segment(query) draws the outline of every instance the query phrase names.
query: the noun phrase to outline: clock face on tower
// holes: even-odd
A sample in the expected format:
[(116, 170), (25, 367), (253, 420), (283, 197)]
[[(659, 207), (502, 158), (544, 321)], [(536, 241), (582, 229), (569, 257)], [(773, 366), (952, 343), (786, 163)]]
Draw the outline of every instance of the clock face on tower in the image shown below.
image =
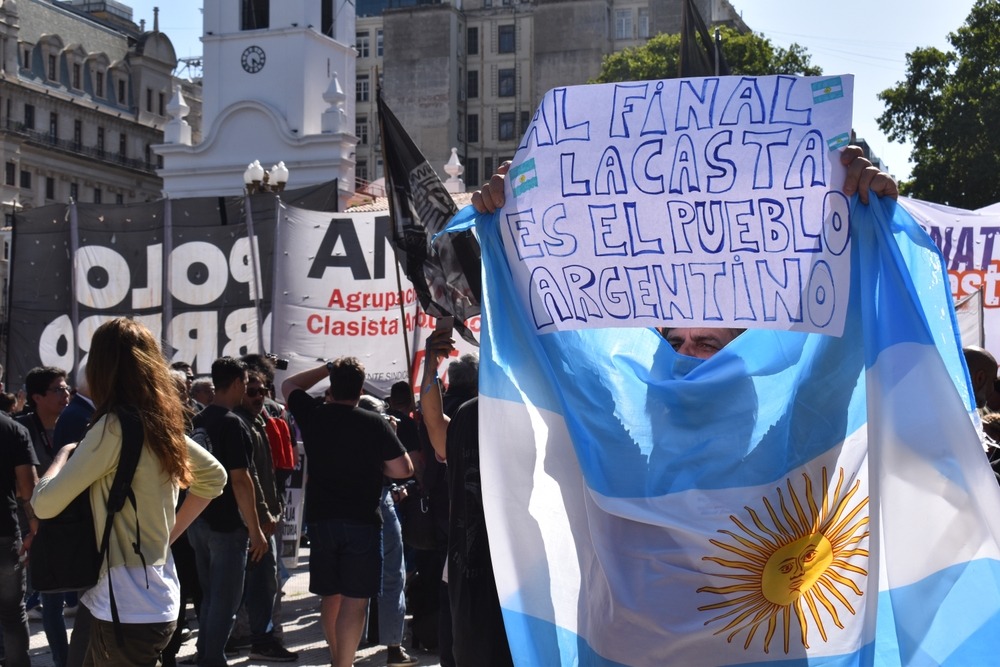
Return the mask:
[(260, 46), (253, 45), (248, 47), (243, 51), (241, 59), (242, 66), (245, 71), (252, 74), (258, 72), (264, 68), (266, 57), (264, 50)]

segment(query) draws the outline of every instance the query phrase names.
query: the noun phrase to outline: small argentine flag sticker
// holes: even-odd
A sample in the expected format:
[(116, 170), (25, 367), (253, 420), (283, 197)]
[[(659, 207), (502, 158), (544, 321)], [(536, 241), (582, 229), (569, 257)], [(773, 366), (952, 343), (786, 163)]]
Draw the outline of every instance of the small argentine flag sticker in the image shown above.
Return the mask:
[(534, 157), (519, 165), (510, 169), (508, 176), (511, 180), (514, 195), (519, 196), (539, 186)]
[(832, 138), (827, 141), (830, 151), (835, 150), (849, 145), (850, 141), (850, 135), (847, 133), (843, 133)]
[(835, 77), (812, 83), (812, 90), (814, 103), (820, 103), (829, 101), (840, 98), (844, 96), (842, 81), (840, 77)]

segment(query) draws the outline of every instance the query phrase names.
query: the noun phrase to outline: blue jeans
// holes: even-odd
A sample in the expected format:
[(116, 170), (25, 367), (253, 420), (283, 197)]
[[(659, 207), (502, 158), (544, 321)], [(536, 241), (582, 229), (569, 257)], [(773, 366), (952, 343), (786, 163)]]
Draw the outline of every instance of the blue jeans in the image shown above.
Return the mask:
[(254, 648), (270, 643), (272, 626), (271, 622), (278, 588), (277, 581), (276, 542), (273, 534), (268, 540), (268, 550), (259, 562), (247, 564), (244, 586), (245, 602), (252, 642)]
[(404, 589), (405, 573), (401, 528), (392, 495), (388, 486), (384, 486), (380, 508), (383, 521), (382, 531), (383, 549), (382, 584), (378, 598), (379, 640), (381, 644), (389, 646), (400, 645), (402, 641), (406, 608)]
[(227, 665), (224, 649), (233, 627), (235, 618), (242, 596), (249, 541), (247, 529), (243, 527), (231, 532), (221, 532), (212, 530), (204, 519), (199, 518), (192, 523), (187, 532), (190, 544), (194, 550), (197, 569), (203, 593), (199, 617), (199, 628), (197, 644), (198, 662), (199, 667), (223, 667)]
[(52, 654), (54, 667), (65, 667), (67, 663), (68, 645), (66, 626), (63, 614), (64, 601), (67, 597), (67, 593), (41, 593), (40, 598), (42, 609), (42, 621), (44, 633)]
[(8, 667), (27, 667), (30, 663), (28, 655), (29, 643), (28, 623), (24, 603), (26, 580), (24, 565), (20, 562), (18, 554), (22, 541), (15, 537), (0, 537), (0, 625), (2, 629), (6, 658), (4, 664)]

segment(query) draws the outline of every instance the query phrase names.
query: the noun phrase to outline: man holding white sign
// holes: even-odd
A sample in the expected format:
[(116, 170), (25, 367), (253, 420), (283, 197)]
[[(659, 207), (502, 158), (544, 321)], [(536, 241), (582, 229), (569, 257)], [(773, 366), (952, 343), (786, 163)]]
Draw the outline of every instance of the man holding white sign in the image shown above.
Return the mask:
[[(447, 436), (453, 436), (452, 431), (447, 429), (450, 420), (442, 411), (435, 361), (446, 358), (453, 348), (447, 332), (436, 332), (427, 340), (425, 375), (422, 384), (422, 414), (430, 439), (440, 457), (445, 458)], [(881, 196), (896, 197), (898, 193), (896, 183), (891, 177), (875, 168), (862, 156), (860, 148), (852, 146), (845, 149), (842, 159), (848, 171), (843, 188), (845, 193), (852, 194), (856, 191), (867, 202), (869, 191)], [(665, 336), (673, 348), (681, 354), (702, 359), (711, 357), (737, 336), (742, 330), (731, 328), (675, 328), (668, 329)], [(510, 163), (505, 163), (484, 187), (473, 195), (473, 206), (481, 213), (493, 212), (501, 209), (505, 203), (504, 188)], [(481, 627), (492, 632), (496, 627), (495, 610), (465, 607), (461, 614), (481, 614), (484, 620), (467, 623), (463, 627)], [(507, 649), (502, 643), (484, 646), (485, 637), (456, 637), (456, 641), (495, 656)], [(462, 489), (452, 488), (452, 494), (468, 492), (469, 485), (467, 481)], [(455, 588), (465, 584), (453, 575), (450, 580)], [(452, 479), (465, 479), (466, 475), (452, 471)], [(452, 448), (458, 449), (463, 446), (455, 443)], [(496, 642), (497, 638), (490, 634), (491, 641)]]
[(874, 184), (896, 194), (896, 185), (853, 150), (837, 155), (850, 141), (853, 76), (806, 78), (778, 76), (690, 79), (557, 89), (546, 95), (520, 145), (505, 182), (487, 184), (475, 203), (491, 213), (501, 200), (509, 203), (500, 223), (517, 284), (539, 332), (613, 325), (732, 326), (840, 333), (846, 309), (844, 289), (850, 282), (849, 196)]
[[(842, 192), (849, 197), (857, 193), (862, 203), (868, 204), (870, 191), (880, 197), (898, 198), (898, 186), (891, 176), (879, 170), (864, 156), (861, 147), (848, 145), (841, 154), (840, 160), (846, 171)], [(708, 358), (736, 337), (743, 330), (736, 328), (708, 328), (670, 327), (662, 330), (670, 345), (681, 354), (703, 359)], [(499, 166), (497, 173), (473, 195), (472, 204), (479, 213), (494, 213), (505, 205), (505, 186), (511, 163), (505, 162)]]
[[(986, 528), (977, 534), (985, 466), (965, 448), (946, 409), (962, 407), (943, 392), (963, 388), (945, 378), (938, 404), (914, 408), (929, 376), (947, 378), (961, 362), (949, 346), (947, 307), (940, 308), (936, 257), (890, 203), (856, 208), (847, 197), (896, 199), (896, 184), (838, 138), (849, 132), (849, 117), (810, 124), (809, 113), (849, 96), (851, 80), (733, 78), (556, 90), (545, 99), (514, 160), (472, 199), (478, 211), (501, 213), (477, 219), (486, 269), (481, 416), (482, 495), (507, 638), (517, 664), (733, 665), (830, 658), (870, 665), (872, 651), (896, 655), (907, 665), (915, 630), (917, 653), (930, 656), (985, 655), (988, 633), (956, 635), (914, 608), (903, 600), (910, 590), (948, 590), (949, 562), (994, 568), (996, 541)], [(964, 521), (981, 562), (947, 549), (911, 569), (901, 557), (952, 522)], [(425, 377), (424, 423), (443, 434), (431, 413), (438, 387)], [(994, 598), (979, 588), (961, 599), (988, 616)], [(932, 495), (908, 492), (939, 484), (960, 501), (949, 509)], [(756, 331), (729, 345), (743, 327), (793, 331), (789, 334)], [(675, 354), (648, 330), (665, 326)], [(447, 344), (435, 338), (427, 343), (430, 358)], [(912, 515), (929, 517), (911, 537)], [(913, 413), (901, 421), (897, 405)]]

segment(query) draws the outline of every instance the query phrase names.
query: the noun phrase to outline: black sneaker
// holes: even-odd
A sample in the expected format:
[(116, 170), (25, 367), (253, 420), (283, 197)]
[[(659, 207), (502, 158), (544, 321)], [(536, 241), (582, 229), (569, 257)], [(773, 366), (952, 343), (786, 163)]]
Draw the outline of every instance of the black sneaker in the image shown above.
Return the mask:
[(419, 660), (409, 655), (399, 646), (389, 646), (387, 654), (387, 667), (410, 667), (419, 664)]
[(230, 637), (226, 644), (224, 649), (225, 655), (231, 657), (239, 655), (242, 649), (250, 648), (252, 644), (250, 636), (243, 636), (241, 637)]
[(252, 660), (259, 660), (273, 662), (295, 662), (298, 658), (298, 654), (287, 650), (277, 642), (273, 642), (269, 644), (252, 648), (249, 657)]

